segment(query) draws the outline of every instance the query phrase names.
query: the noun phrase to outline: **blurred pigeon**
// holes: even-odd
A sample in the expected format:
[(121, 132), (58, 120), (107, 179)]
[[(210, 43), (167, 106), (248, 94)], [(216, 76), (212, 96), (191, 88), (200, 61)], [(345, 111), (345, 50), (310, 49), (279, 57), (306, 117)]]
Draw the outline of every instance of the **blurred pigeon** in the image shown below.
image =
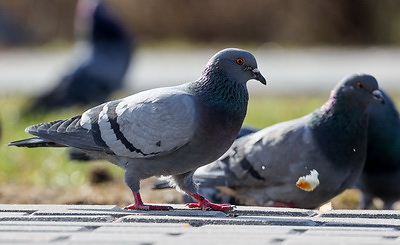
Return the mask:
[(68, 146), (77, 148), (99, 158), (106, 159), (126, 170), (125, 175), (125, 181), (132, 191), (135, 202), (126, 209), (171, 209), (167, 206), (143, 205), (139, 191), (139, 184), (140, 180), (156, 175), (171, 175), (178, 188), (197, 200), (198, 204), (189, 204), (190, 208), (212, 209), (225, 211), (233, 208), (229, 204), (220, 205), (211, 203), (206, 199), (198, 194), (192, 179), (192, 175), (197, 168), (215, 160), (228, 150), (239, 131), (247, 110), (248, 94), (246, 84), (249, 79), (256, 79), (266, 85), (266, 81), (257, 68), (256, 60), (252, 54), (240, 49), (225, 49), (214, 55), (209, 61), (201, 76), (198, 80), (178, 86), (154, 89), (142, 92), (119, 100), (108, 102), (93, 108), (78, 116), (69, 119), (40, 124), (28, 127), (26, 131), (38, 137), (12, 142), (8, 145), (27, 147), (63, 147)]
[(37, 98), (32, 107), (32, 111), (54, 109), (76, 105), (80, 105), (97, 104), (105, 102), (112, 93), (122, 87), (124, 76), (129, 66), (132, 52), (133, 52), (130, 38), (125, 32), (116, 17), (110, 14), (103, 2), (92, 0), (82, 0), (78, 2), (77, 9), (76, 27), (78, 31), (84, 39), (84, 43), (77, 43), (77, 48), (80, 60), (73, 62), (77, 64), (71, 71), (66, 74), (55, 88)]
[[(354, 184), (361, 172), (365, 162), (367, 142), (367, 124), (368, 120), (367, 107), (375, 99), (383, 101), (375, 78), (365, 74), (357, 74), (346, 78), (339, 83), (331, 93), (329, 100), (320, 108), (310, 114), (300, 118), (280, 123), (240, 138), (236, 140), (230, 149), (218, 160), (197, 170), (194, 176), (194, 181), (199, 183), (200, 193), (204, 188), (206, 193), (210, 193), (210, 188), (220, 188), (219, 198), (233, 197), (238, 204), (245, 205), (299, 207), (297, 208), (315, 208), (324, 203)], [(299, 180), (307, 180), (310, 172), (319, 178), (319, 185), (313, 190), (304, 191), (296, 186)]]
[(0, 3), (0, 47), (5, 46), (12, 46), (32, 44), (35, 40), (33, 33), (24, 25), (21, 22), (17, 17), (17, 14), (13, 13), (4, 7), (5, 3), (3, 6)]
[(372, 203), (372, 199), (376, 197), (380, 198), (384, 203), (384, 209), (392, 209), (395, 201), (400, 200), (400, 121), (399, 114), (394, 104), (387, 94), (383, 93), (386, 104), (382, 105), (374, 103), (370, 105), (369, 110), (368, 142), (366, 164), (358, 182), (358, 186), (362, 193), (360, 208), (367, 209)]

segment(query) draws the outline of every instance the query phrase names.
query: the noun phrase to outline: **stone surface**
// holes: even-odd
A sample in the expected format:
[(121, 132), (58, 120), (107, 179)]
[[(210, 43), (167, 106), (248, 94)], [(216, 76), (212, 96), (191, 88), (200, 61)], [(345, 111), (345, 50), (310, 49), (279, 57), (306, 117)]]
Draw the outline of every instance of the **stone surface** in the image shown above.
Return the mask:
[(340, 210), (335, 210), (324, 212), (313, 210), (281, 208), (247, 207), (238, 206), (234, 211), (227, 213), (215, 211), (188, 210), (184, 205), (173, 205), (174, 211), (128, 211), (112, 205), (7, 205), (0, 205), (0, 244), (131, 244), (203, 244), (289, 244), (396, 244), (400, 244), (400, 211)]

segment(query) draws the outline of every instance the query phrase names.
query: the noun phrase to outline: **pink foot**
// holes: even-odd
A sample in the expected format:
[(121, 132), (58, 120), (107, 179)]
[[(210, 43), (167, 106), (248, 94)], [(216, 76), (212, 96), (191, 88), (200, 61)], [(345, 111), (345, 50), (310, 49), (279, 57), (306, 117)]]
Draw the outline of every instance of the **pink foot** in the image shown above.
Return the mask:
[(202, 196), (198, 194), (192, 194), (188, 193), (188, 195), (189, 195), (195, 199), (199, 203), (191, 203), (185, 204), (190, 208), (199, 208), (203, 210), (209, 210), (224, 211), (228, 211), (233, 210), (233, 209), (235, 206), (228, 204), (216, 204), (212, 203)]
[(133, 192), (133, 196), (135, 201), (135, 203), (127, 206), (123, 209), (136, 210), (172, 210), (173, 208), (169, 206), (153, 205), (145, 205), (142, 200), (139, 192)]
[(124, 208), (124, 209), (133, 210), (172, 210), (173, 208), (169, 206), (154, 205), (150, 205), (142, 204), (140, 205), (132, 204), (125, 207)]

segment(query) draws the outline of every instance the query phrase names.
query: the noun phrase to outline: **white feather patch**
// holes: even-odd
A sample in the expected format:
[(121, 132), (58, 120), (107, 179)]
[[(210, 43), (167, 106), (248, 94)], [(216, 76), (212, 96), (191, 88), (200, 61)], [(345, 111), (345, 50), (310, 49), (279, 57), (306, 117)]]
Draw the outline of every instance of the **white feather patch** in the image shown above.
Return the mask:
[(91, 126), (92, 122), (90, 117), (89, 117), (87, 112), (83, 113), (81, 117), (80, 126), (86, 129), (90, 130), (91, 128)]

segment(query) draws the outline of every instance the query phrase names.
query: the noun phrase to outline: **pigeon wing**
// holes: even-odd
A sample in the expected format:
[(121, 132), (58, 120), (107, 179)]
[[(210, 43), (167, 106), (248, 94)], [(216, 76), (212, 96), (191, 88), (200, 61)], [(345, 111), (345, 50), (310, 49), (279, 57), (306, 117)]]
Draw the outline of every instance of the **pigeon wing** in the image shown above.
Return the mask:
[(144, 158), (166, 154), (179, 148), (189, 142), (195, 130), (195, 103), (191, 95), (181, 90), (169, 88), (151, 90), (136, 94), (123, 99), (109, 102), (93, 108), (78, 116), (69, 119), (40, 124), (28, 127), (26, 132), (54, 142), (88, 151), (98, 151), (133, 158)]
[(199, 182), (201, 186), (214, 186), (219, 185), (226, 186), (266, 186), (283, 185), (288, 182), (294, 181), (286, 179), (294, 174), (306, 165), (308, 161), (303, 161), (310, 152), (317, 153), (313, 143), (312, 133), (305, 123), (308, 117), (304, 117), (271, 126), (252, 134), (243, 137), (235, 141), (231, 148), (217, 161), (209, 165), (204, 167), (194, 175), (194, 179)]
[(179, 148), (188, 143), (193, 135), (196, 127), (195, 101), (191, 95), (177, 88), (165, 88), (155, 89), (139, 93), (121, 100), (107, 103), (100, 108), (95, 108), (94, 111), (89, 110), (83, 114), (82, 127), (93, 129), (93, 121), (98, 126), (98, 130), (101, 138), (115, 155), (133, 158), (144, 158), (166, 154)]

